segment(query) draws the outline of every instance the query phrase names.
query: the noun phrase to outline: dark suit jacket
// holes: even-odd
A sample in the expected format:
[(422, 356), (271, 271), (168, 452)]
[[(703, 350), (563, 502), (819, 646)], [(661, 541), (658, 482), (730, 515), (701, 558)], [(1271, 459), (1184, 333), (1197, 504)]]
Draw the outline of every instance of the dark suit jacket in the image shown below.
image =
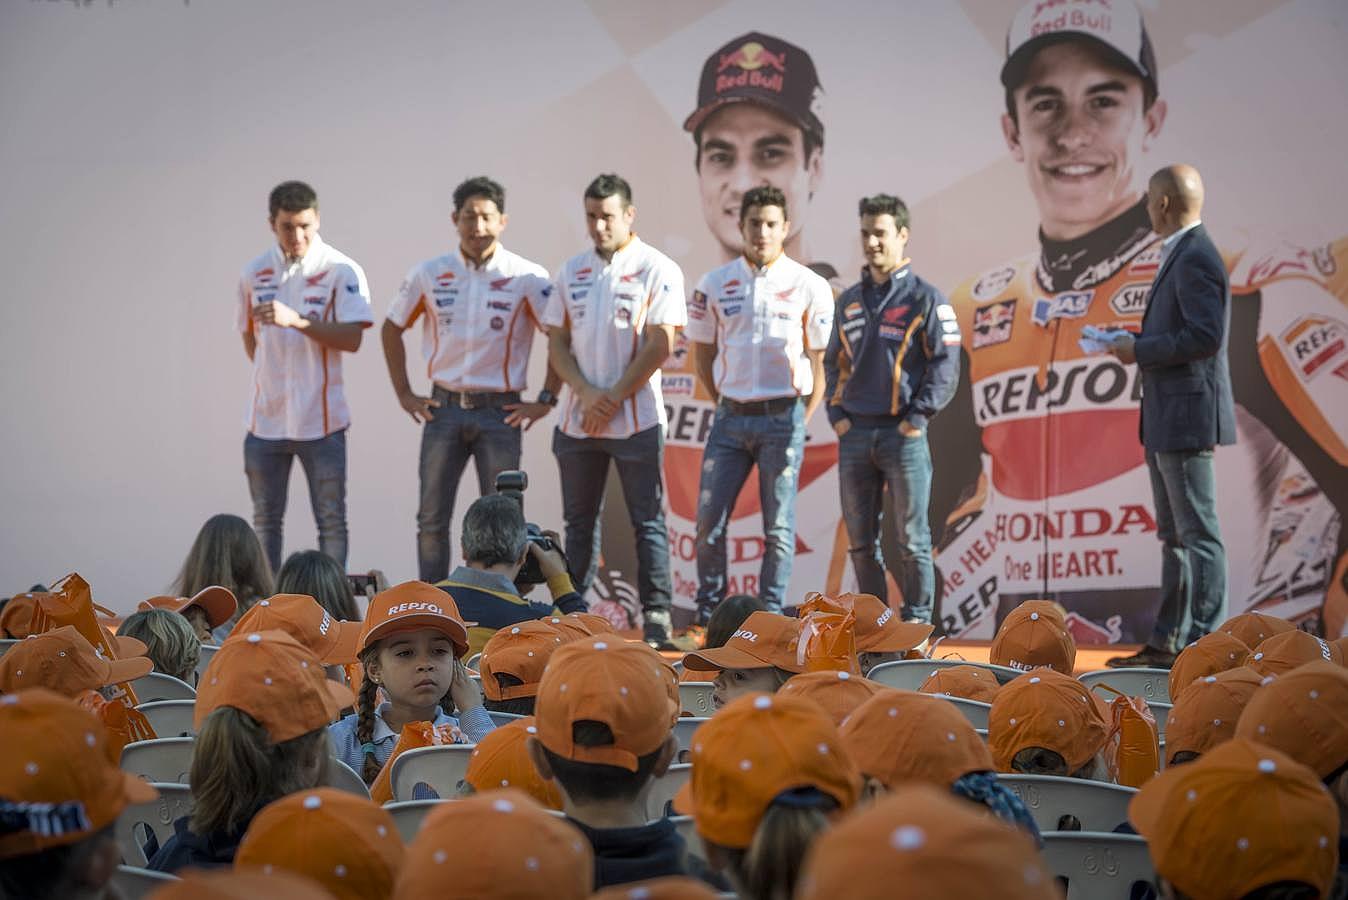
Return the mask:
[(1142, 375), (1140, 438), (1146, 451), (1165, 452), (1200, 449), (1235, 442), (1235, 418), (1227, 348), (1231, 300), (1229, 280), (1223, 259), (1201, 223), (1180, 237), (1157, 274), (1150, 293), (1135, 353)]

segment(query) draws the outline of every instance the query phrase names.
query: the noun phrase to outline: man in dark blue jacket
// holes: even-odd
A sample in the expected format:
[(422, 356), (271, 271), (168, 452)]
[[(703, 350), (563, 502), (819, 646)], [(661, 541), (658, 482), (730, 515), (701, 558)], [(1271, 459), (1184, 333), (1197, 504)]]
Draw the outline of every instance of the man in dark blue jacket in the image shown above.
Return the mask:
[(935, 584), (928, 510), (933, 468), (926, 433), (928, 421), (952, 399), (958, 381), (960, 334), (954, 311), (938, 289), (913, 274), (904, 252), (909, 235), (908, 208), (895, 196), (879, 194), (860, 201), (862, 250), (868, 264), (860, 280), (837, 299), (834, 324), (825, 358), (827, 414), (839, 438), (839, 478), (842, 510), (849, 536), (849, 553), (861, 592), (888, 597), (880, 544), (884, 488), (887, 483), (897, 511), (900, 580), (905, 620), (931, 621)]
[(1170, 666), (1181, 648), (1208, 633), (1224, 618), (1226, 602), (1226, 560), (1217, 520), (1213, 446), (1235, 443), (1235, 416), (1226, 344), (1232, 303), (1225, 261), (1199, 221), (1204, 192), (1198, 170), (1179, 164), (1155, 172), (1147, 190), (1147, 209), (1154, 231), (1163, 238), (1160, 266), (1149, 294), (1139, 336), (1117, 335), (1111, 350), (1123, 363), (1137, 362), (1142, 376), (1140, 435), (1150, 473), (1162, 550), (1162, 605), (1150, 640), (1136, 655), (1108, 660), (1111, 667)]

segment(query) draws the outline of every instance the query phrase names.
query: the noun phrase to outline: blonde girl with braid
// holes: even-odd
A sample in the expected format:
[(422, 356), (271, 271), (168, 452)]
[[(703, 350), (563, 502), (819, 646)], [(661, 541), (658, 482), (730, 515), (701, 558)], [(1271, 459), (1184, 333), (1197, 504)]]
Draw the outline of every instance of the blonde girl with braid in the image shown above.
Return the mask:
[[(483, 705), (481, 690), (461, 661), (468, 650), (467, 628), (453, 599), (445, 592), (424, 582), (410, 581), (389, 589), (371, 599), (357, 649), (365, 675), (357, 695), (356, 712), (329, 727), (335, 756), (360, 773), (368, 785), (374, 781), (389, 758), (405, 725), (419, 721), (450, 727), (458, 743), (475, 743), (495, 727)], [(458, 717), (450, 715), (441, 704), (451, 704)]]

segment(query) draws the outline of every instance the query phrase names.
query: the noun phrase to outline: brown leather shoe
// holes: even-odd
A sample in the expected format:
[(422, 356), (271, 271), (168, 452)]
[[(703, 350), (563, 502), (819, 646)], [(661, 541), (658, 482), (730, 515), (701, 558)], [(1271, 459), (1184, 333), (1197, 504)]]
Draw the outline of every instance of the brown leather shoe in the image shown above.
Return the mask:
[(1132, 655), (1111, 658), (1106, 661), (1105, 665), (1110, 668), (1160, 668), (1167, 669), (1172, 666), (1176, 658), (1177, 654), (1145, 644), (1138, 652)]

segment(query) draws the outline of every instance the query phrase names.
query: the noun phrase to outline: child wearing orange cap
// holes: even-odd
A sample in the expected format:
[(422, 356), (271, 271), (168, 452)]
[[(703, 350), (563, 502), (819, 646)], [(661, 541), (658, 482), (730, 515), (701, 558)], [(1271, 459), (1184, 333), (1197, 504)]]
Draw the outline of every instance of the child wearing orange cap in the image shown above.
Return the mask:
[(528, 716), (533, 715), (538, 687), (544, 670), (554, 651), (564, 643), (563, 633), (544, 620), (531, 620), (501, 628), (486, 642), (479, 663), (486, 710)]
[(143, 611), (159, 609), (182, 616), (192, 628), (200, 643), (214, 643), (212, 630), (221, 627), (231, 620), (239, 606), (232, 591), (218, 585), (207, 585), (190, 597), (155, 596), (140, 602), (137, 609)]
[(118, 769), (108, 746), (104, 728), (97, 718), (73, 701), (48, 690), (37, 688), (0, 696), (0, 733), (5, 734), (6, 752), (0, 755), (0, 897), (24, 900), (103, 897), (121, 855), (113, 834), (114, 823), (128, 805), (152, 801), (158, 794), (149, 784)]
[(1248, 667), (1240, 666), (1193, 680), (1175, 699), (1166, 723), (1166, 766), (1174, 766), (1191, 762), (1221, 743), (1235, 736), (1237, 723), (1244, 709), (1261, 685), (1262, 678)]
[[(815, 704), (802, 698), (754, 693), (731, 702), (693, 734), (691, 778), (674, 799), (676, 811), (692, 814), (712, 868), (725, 871), (739, 896), (753, 900), (792, 896), (804, 856), (815, 837), (828, 828), (832, 820), (857, 804), (861, 780), (830, 717)], [(834, 888), (845, 894), (847, 889), (835, 883)]]
[(972, 665), (959, 665), (934, 668), (917, 690), (922, 693), (957, 697), (991, 704), (1001, 687), (992, 670)]
[(1025, 671), (1040, 667), (1047, 667), (1069, 676), (1073, 674), (1077, 650), (1073, 636), (1051, 612), (1044, 612), (1043, 601), (1028, 601), (1010, 612), (999, 627), (992, 644), (989, 657), (993, 664)]
[(285, 631), (267, 631), (235, 634), (215, 653), (201, 680), (193, 714), (197, 731), (189, 777), (194, 801), (193, 813), (174, 822), (174, 833), (149, 862), (149, 868), (172, 872), (190, 866), (228, 865), (233, 861), (238, 844), (254, 816), (265, 805), (295, 791), (310, 789), (326, 781), (329, 747), (327, 726), (353, 699), (349, 689), (327, 678), (319, 660)]
[(917, 621), (904, 621), (885, 603), (876, 596), (868, 594), (850, 594), (841, 599), (850, 600), (855, 618), (855, 646), (862, 675), (868, 675), (876, 666), (906, 658), (909, 652), (921, 646), (930, 636), (934, 627), (929, 623)]
[(162, 609), (140, 610), (126, 618), (118, 628), (117, 635), (137, 639), (146, 645), (146, 654), (151, 660), (156, 671), (169, 675), (192, 685), (196, 684), (196, 668), (199, 661), (201, 643), (187, 618)]
[(990, 708), (988, 744), (999, 772), (1064, 776), (1093, 780), (1108, 780), (1101, 754), (1107, 738), (1108, 728), (1088, 689), (1075, 679), (1051, 669), (1041, 667), (1015, 678), (1000, 689)]
[(465, 796), (508, 788), (520, 790), (528, 794), (545, 808), (560, 811), (564, 808), (563, 799), (555, 781), (543, 777), (533, 763), (529, 748), (529, 740), (538, 733), (536, 719), (531, 715), (497, 728), (483, 738), (472, 752), (464, 777), (459, 786), (459, 794)]
[(751, 614), (722, 647), (690, 653), (683, 660), (685, 670), (708, 672), (715, 671), (713, 703), (718, 710), (738, 698), (756, 692), (775, 693), (788, 679), (804, 670), (804, 663), (798, 652), (801, 624), (799, 619), (768, 612), (756, 612)]
[[(424, 582), (410, 580), (372, 597), (356, 648), (365, 674), (357, 698), (356, 711), (330, 728), (334, 755), (361, 774), (367, 783), (373, 783), (388, 760), (405, 725), (418, 721), (451, 726), (459, 731), (459, 743), (475, 743), (495, 727), (483, 706), (482, 694), (461, 660), (468, 649), (467, 627), (450, 595)], [(447, 697), (459, 712), (458, 719), (447, 714), (440, 705)], [(386, 700), (377, 702), (381, 691)]]
[(361, 622), (338, 620), (311, 595), (280, 593), (259, 601), (239, 618), (235, 628), (243, 632), (250, 632), (277, 629), (289, 634), (328, 667), (328, 676), (344, 682), (343, 668), (356, 662), (356, 649), (362, 627)]
[(119, 657), (109, 660), (74, 627), (67, 625), (39, 634), (31, 635), (12, 647), (0, 660), (0, 693), (6, 694), (39, 687), (73, 698), (86, 691), (98, 691), (142, 677), (153, 669), (153, 662), (144, 656), (147, 646), (135, 638), (120, 636), (113, 638)]
[(652, 780), (666, 773), (678, 748), (672, 730), (680, 710), (661, 656), (644, 643), (626, 642), (609, 634), (565, 644), (554, 652), (540, 684), (536, 706), (537, 735), (529, 741), (529, 753), (540, 775), (557, 783), (567, 815), (587, 837), (594, 851), (596, 888), (688, 872), (686, 845), (667, 817), (648, 823), (645, 804)]
[(816, 703), (829, 714), (837, 726), (841, 727), (850, 714), (878, 692), (885, 689), (881, 684), (845, 671), (824, 670), (795, 675), (781, 688), (780, 694), (806, 698)]

